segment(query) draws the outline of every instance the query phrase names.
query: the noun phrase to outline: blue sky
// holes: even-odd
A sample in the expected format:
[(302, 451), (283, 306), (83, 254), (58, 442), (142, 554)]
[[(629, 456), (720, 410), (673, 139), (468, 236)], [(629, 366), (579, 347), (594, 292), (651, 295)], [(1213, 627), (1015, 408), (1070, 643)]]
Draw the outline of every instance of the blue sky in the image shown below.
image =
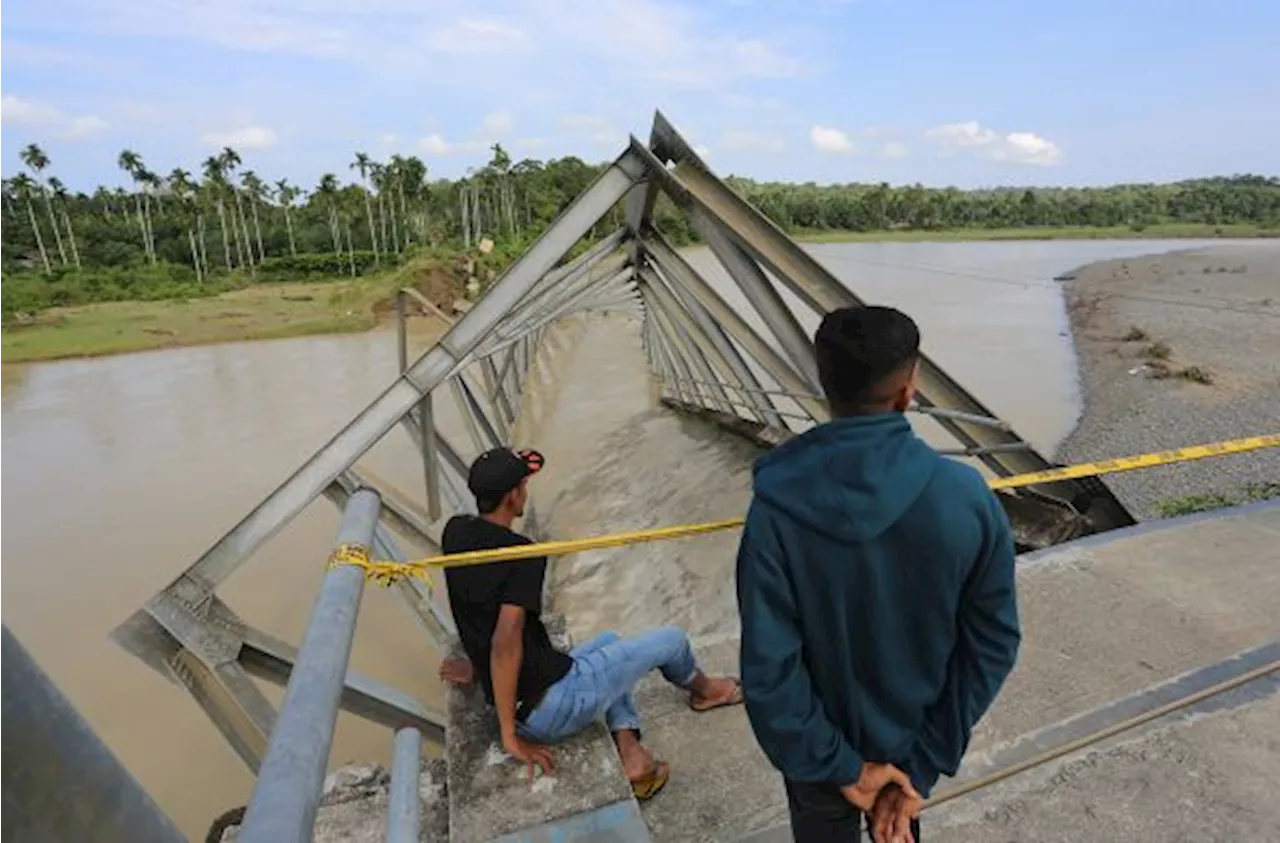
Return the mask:
[(154, 171), (189, 168), (228, 142), (242, 152), (246, 167), (310, 187), (327, 170), (346, 178), (353, 152), (418, 154), (435, 175), (454, 176), (487, 160), (487, 145), (499, 140), (518, 158), (574, 154), (593, 161), (613, 158), (631, 131), (646, 139), (653, 108), (661, 108), (719, 171), (767, 179), (945, 184), (1094, 184), (1247, 172), (1280, 173), (1280, 5), (1270, 0), (1048, 0), (794, 0), (498, 0), (7, 0), (1, 37), (3, 173), (16, 172), (20, 147), (33, 140), (45, 146), (57, 175), (76, 188), (123, 181), (114, 163), (121, 148), (136, 149)]

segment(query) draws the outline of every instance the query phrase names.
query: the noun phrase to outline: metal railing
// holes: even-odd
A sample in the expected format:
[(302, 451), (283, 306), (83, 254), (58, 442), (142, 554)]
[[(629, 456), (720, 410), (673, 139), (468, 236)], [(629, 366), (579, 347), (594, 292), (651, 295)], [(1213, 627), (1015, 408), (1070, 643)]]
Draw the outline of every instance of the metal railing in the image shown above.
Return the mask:
[[(239, 839), (244, 843), (304, 843), (311, 840), (321, 794), (365, 583), (364, 571), (354, 565), (332, 564), (324, 578), (247, 809)], [(380, 495), (363, 487), (350, 494), (334, 548), (367, 553), (372, 548), (381, 505)]]

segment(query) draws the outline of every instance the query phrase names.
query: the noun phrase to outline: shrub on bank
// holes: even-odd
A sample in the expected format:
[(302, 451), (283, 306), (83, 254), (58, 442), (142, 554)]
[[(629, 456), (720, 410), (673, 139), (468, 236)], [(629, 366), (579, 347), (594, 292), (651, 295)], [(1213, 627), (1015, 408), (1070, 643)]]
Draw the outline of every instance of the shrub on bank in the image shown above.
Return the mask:
[(66, 307), (101, 302), (189, 298), (212, 295), (244, 285), (239, 273), (211, 278), (203, 283), (197, 282), (193, 268), (175, 264), (162, 263), (155, 266), (109, 267), (90, 269), (59, 268), (49, 275), (33, 270), (7, 270), (0, 288), (0, 309), (6, 324), (13, 322), (19, 313), (33, 315), (51, 307)]
[(381, 254), (377, 256), (371, 251), (356, 251), (350, 254), (318, 253), (308, 253), (267, 257), (256, 267), (257, 280), (265, 282), (276, 282), (318, 280), (325, 278), (336, 280), (346, 277), (362, 276), (378, 270), (396, 266), (403, 262), (407, 255)]

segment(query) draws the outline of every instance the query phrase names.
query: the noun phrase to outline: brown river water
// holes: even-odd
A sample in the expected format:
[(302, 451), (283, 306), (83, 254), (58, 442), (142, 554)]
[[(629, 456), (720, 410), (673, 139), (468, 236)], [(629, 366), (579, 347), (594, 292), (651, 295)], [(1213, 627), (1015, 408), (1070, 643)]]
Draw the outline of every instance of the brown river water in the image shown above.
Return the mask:
[[(395, 373), (395, 333), (382, 331), (360, 335), (235, 344), (6, 368), (3, 397), (3, 619), (184, 832), (200, 840), (213, 816), (246, 800), (252, 777), (186, 694), (108, 641), (110, 631), (190, 563), (385, 387)], [(1066, 317), (1052, 276), (1092, 261), (1196, 246), (1185, 241), (1055, 242), (813, 245), (813, 254), (869, 301), (899, 305), (920, 320), (928, 353), (1037, 446), (1048, 451), (1070, 431), (1078, 413), (1078, 391)], [(594, 471), (605, 493), (625, 489), (638, 513), (666, 496), (660, 480), (608, 482), (610, 472), (627, 473), (625, 456), (595, 466), (586, 458), (609, 425), (633, 420), (650, 408), (635, 331), (615, 328), (607, 339), (568, 341), (538, 389), (539, 408), (522, 428), (550, 458), (545, 488), (564, 490), (574, 474)], [(219, 593), (250, 622), (294, 643), (301, 638), (337, 524), (337, 511), (321, 499), (236, 572)], [(438, 699), (435, 656), (395, 591), (366, 590), (352, 666), (427, 700)], [(405, 491), (421, 488), (420, 464), (406, 434), (398, 428), (368, 454), (363, 464)], [(383, 728), (342, 715), (331, 761), (387, 760), (391, 736)], [(718, 452), (703, 439), (662, 429), (663, 451), (695, 461)], [(579, 501), (551, 519), (561, 535), (592, 533), (590, 510)], [(449, 401), (440, 401), (443, 427), (459, 445), (467, 445)], [(693, 248), (688, 257), (701, 269), (713, 268), (710, 253)], [(747, 461), (737, 458), (726, 470), (742, 476)]]

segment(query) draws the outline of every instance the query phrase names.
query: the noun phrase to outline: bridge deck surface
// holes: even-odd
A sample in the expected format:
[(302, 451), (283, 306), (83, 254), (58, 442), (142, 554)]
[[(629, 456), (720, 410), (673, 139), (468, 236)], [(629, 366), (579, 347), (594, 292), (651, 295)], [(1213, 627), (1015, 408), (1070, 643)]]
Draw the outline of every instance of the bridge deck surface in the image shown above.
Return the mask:
[[(1280, 505), (1267, 506), (1121, 531), (1026, 556), (1018, 579), (1026, 639), (1018, 666), (989, 717), (980, 725), (960, 779), (986, 772), (1024, 738), (1062, 721), (1088, 714), (1190, 671), (1280, 639), (1280, 567), (1277, 563)], [(1188, 719), (1166, 718), (1150, 727), (955, 801), (925, 817), (933, 839), (1063, 839), (1135, 829), (1147, 840), (1182, 836), (1186, 811), (1215, 798), (1232, 811), (1227, 828), (1274, 829), (1277, 815), (1256, 789), (1280, 769), (1274, 735), (1276, 700), (1259, 689), (1262, 679), (1234, 696), (1237, 705)], [(749, 452), (736, 442), (645, 404), (643, 374), (631, 330), (616, 317), (584, 321), (556, 367), (564, 388), (524, 430), (565, 442), (566, 425), (580, 438), (582, 449), (559, 460), (550, 452), (547, 476), (540, 479), (539, 519), (557, 535), (583, 535), (737, 514), (749, 496)], [(786, 839), (785, 808), (779, 780), (757, 749), (742, 709), (694, 716), (679, 695), (655, 679), (638, 692), (648, 745), (673, 765), (669, 788), (642, 809), (656, 841)], [(737, 659), (731, 576), (734, 536), (599, 552), (561, 561), (555, 570), (555, 607), (566, 615), (577, 639), (608, 627), (625, 633), (660, 623), (677, 622), (694, 632), (700, 655), (711, 670), (733, 670)], [(713, 487), (696, 478), (705, 471), (721, 477)], [(632, 397), (623, 405), (611, 400), (624, 392)]]

